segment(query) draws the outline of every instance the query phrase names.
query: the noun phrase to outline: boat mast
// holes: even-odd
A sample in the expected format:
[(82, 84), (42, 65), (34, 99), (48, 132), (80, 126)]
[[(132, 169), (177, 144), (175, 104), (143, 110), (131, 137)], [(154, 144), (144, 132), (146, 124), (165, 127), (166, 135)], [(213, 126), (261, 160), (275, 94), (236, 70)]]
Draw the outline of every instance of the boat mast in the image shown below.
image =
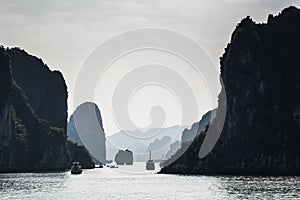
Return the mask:
[(151, 160), (151, 149), (150, 151), (149, 160)]

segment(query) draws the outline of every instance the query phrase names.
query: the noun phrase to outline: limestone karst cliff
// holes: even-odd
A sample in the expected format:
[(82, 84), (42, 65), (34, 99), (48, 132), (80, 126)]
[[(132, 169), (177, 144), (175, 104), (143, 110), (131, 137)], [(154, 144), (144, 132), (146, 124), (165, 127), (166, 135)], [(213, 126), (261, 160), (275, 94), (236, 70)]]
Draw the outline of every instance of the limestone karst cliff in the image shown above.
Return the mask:
[(216, 117), (211, 124), (209, 128), (213, 130), (220, 125), (218, 111), (224, 108), (224, 93), (226, 90), (227, 100), (226, 117), (221, 136), (212, 151), (205, 157), (200, 159), (197, 154), (206, 135), (205, 131), (196, 138), (179, 159), (163, 169), (160, 173), (201, 174), (227, 174), (250, 175), (300, 175), (300, 73), (300, 10), (294, 7), (285, 8), (278, 16), (269, 15), (267, 23), (257, 24), (249, 17), (243, 19), (233, 32), (230, 44), (226, 47), (225, 52), (221, 59), (221, 75), (224, 84), (221, 93)]
[(7, 53), (8, 53), (11, 59), (10, 60), (11, 69), (13, 78), (15, 81), (22, 89), (26, 95), (31, 106), (36, 113), (38, 115), (42, 118), (47, 120), (51, 126), (62, 128), (66, 131), (67, 121), (67, 87), (63, 75), (58, 71), (51, 71), (46, 64), (44, 64), (42, 60), (34, 56), (30, 55), (26, 52), (18, 48), (13, 48), (11, 49), (7, 49)]
[[(56, 77), (57, 72), (51, 72), (48, 68), (43, 70), (48, 72), (39, 74), (41, 68), (47, 68), (38, 58), (29, 55), (22, 50), (10, 49), (4, 49), (4, 47), (0, 47), (0, 77), (1, 75), (0, 93), (0, 172), (16, 172), (21, 171), (25, 172), (32, 171), (48, 171), (68, 169), (74, 157), (72, 151), (78, 147), (70, 146), (66, 140), (65, 127), (66, 107), (63, 108), (50, 103), (48, 108), (44, 106), (45, 115), (40, 111), (36, 112), (34, 108), (38, 110), (42, 107), (36, 107), (47, 101), (43, 95), (51, 90), (64, 91), (63, 94), (67, 93), (63, 78), (60, 74), (58, 79), (48, 79), (48, 77)], [(13, 68), (21, 68), (22, 62), (16, 63), (11, 68), (11, 64), (16, 56), (11, 55), (12, 51), (19, 51), (26, 57), (34, 63), (36, 62), (41, 63), (35, 65), (25, 64), (23, 67), (27, 69), (22, 72), (23, 77), (27, 77), (25, 82), (15, 80)], [(89, 154), (82, 150), (82, 155), (87, 162), (82, 164), (85, 167), (93, 167)], [(66, 105), (66, 98), (62, 98), (58, 97), (55, 101), (62, 105)], [(50, 96), (53, 100), (57, 94), (52, 93)], [(38, 81), (36, 76), (44, 77)], [(26, 91), (30, 94), (28, 97)], [(29, 77), (32, 76), (32, 81)], [(23, 90), (23, 87), (28, 89)], [(43, 118), (39, 114), (44, 116)]]
[(102, 164), (106, 162), (106, 140), (100, 111), (98, 107), (95, 103), (87, 102), (78, 106), (74, 112), (71, 116), (69, 122), (67, 126), (67, 131), (68, 139), (72, 141), (77, 144), (86, 146), (90, 151), (95, 161), (99, 160)]

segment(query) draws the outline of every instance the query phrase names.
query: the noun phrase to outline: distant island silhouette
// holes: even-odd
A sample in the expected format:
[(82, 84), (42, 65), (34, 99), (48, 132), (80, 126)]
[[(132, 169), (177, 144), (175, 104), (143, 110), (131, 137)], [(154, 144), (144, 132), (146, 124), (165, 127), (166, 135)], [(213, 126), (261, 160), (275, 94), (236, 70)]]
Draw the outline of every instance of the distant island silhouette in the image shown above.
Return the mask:
[(117, 154), (115, 156), (115, 162), (119, 165), (132, 165), (133, 163), (133, 152), (127, 149), (125, 150), (119, 150)]

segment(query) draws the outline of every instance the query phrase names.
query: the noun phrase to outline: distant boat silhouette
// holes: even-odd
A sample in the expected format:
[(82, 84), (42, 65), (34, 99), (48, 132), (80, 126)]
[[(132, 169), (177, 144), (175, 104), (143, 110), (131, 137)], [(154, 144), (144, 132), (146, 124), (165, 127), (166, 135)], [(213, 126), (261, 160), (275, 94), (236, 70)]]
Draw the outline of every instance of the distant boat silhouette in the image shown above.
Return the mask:
[(82, 172), (81, 166), (79, 162), (73, 162), (72, 165), (71, 170), (71, 174), (81, 174)]
[(155, 170), (155, 163), (154, 162), (151, 158), (151, 149), (150, 152), (149, 159), (146, 163), (146, 170)]
[(118, 167), (117, 163), (113, 163), (109, 165), (109, 168), (118, 168)]

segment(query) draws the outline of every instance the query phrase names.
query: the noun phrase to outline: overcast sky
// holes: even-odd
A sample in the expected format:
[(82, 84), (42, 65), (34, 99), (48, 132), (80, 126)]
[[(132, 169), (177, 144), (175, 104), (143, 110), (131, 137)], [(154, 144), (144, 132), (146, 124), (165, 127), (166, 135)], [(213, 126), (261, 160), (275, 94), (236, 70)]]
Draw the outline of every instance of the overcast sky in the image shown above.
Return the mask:
[[(56, 69), (62, 72), (66, 80), (69, 91), (69, 114), (78, 105), (72, 105), (72, 96), (78, 71), (86, 58), (98, 45), (118, 33), (141, 27), (161, 27), (175, 30), (185, 34), (196, 40), (205, 48), (217, 67), (219, 67), (219, 58), (222, 54), (224, 48), (229, 41), (232, 32), (239, 21), (249, 14), (257, 22), (265, 22), (269, 13), (277, 14), (285, 7), (291, 5), (300, 6), (300, 0), (176, 0), (108, 0), (25, 0), (0, 0), (0, 44), (10, 47), (18, 46), (43, 59), (52, 70)], [(108, 131), (112, 132), (118, 130), (111, 126), (109, 120), (103, 121)], [(109, 114), (103, 113), (104, 117)]]

